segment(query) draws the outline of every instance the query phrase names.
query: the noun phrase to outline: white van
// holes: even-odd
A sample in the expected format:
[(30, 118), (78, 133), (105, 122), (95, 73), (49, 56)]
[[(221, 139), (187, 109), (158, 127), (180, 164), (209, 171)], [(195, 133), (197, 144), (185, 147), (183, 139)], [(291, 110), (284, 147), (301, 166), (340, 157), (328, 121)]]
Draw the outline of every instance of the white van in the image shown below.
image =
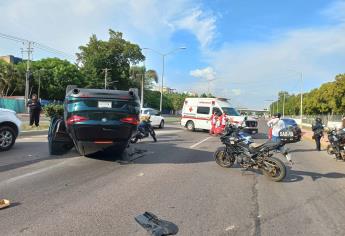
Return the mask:
[[(212, 114), (215, 109), (219, 109), (222, 113), (226, 113), (228, 118), (232, 119), (234, 123), (238, 123), (242, 124), (246, 118), (240, 115), (236, 109), (232, 107), (228, 100), (224, 98), (186, 98), (183, 105), (182, 114), (181, 125), (187, 128), (188, 130), (193, 131), (196, 129), (211, 130), (211, 121), (210, 119)], [(246, 120), (246, 129), (252, 133), (257, 133), (257, 121)]]

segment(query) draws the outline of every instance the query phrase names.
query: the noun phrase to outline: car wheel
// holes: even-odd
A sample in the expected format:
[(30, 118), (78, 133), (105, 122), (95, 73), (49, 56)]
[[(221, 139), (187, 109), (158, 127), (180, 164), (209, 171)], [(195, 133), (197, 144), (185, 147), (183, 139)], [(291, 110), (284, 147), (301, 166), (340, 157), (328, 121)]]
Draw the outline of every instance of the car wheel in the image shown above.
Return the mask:
[(159, 127), (161, 129), (165, 128), (164, 127), (164, 123), (165, 124), (164, 120), (161, 120)]
[(188, 121), (186, 125), (187, 129), (187, 130), (192, 131), (196, 130), (195, 129), (195, 126), (193, 121)]
[(15, 142), (16, 138), (16, 134), (14, 130), (10, 127), (6, 126), (2, 127), (0, 127), (0, 151), (6, 151), (10, 149), (11, 149)]
[(67, 85), (66, 90), (66, 94), (70, 91), (78, 87), (76, 86), (78, 85)]

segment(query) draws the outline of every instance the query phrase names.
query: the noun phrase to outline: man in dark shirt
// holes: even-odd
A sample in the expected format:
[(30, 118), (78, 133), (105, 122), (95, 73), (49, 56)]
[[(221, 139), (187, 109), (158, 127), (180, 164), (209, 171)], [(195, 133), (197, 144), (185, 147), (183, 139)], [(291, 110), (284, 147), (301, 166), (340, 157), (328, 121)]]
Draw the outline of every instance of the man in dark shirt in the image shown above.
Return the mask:
[(28, 102), (27, 107), (29, 108), (30, 118), (30, 126), (33, 126), (34, 122), (36, 127), (39, 127), (40, 113), (42, 109), (41, 107), (41, 103), (38, 100), (38, 98), (36, 94), (33, 94), (32, 97), (32, 99)]
[(312, 131), (314, 132), (313, 137), (316, 143), (316, 149), (317, 151), (321, 151), (321, 139), (323, 135), (323, 131), (324, 129), (321, 118), (316, 118), (315, 122), (312, 126)]

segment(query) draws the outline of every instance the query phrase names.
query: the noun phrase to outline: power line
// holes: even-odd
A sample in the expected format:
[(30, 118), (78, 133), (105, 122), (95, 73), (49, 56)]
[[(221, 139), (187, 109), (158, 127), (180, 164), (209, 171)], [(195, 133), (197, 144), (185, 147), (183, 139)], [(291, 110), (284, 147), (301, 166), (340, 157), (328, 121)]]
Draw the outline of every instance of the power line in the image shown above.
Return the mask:
[(24, 43), (28, 43), (30, 42), (35, 45), (36, 48), (40, 49), (53, 54), (59, 54), (64, 56), (67, 57), (75, 59), (75, 56), (73, 55), (51, 47), (44, 45), (44, 44), (18, 37), (2, 33), (0, 33), (0, 38), (2, 38), (10, 40), (17, 42)]

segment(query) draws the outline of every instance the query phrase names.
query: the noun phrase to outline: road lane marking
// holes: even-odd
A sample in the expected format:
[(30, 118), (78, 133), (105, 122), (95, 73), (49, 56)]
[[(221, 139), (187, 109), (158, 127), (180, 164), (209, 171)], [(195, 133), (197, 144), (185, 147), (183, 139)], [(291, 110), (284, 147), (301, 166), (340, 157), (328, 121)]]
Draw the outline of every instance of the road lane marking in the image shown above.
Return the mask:
[(0, 187), (2, 187), (4, 185), (10, 184), (22, 179), (25, 178), (42, 173), (50, 170), (63, 165), (73, 160), (73, 158), (66, 160), (51, 166), (37, 170), (37, 171), (30, 172), (22, 175), (11, 178), (4, 181), (0, 182)]
[(212, 137), (208, 137), (204, 139), (199, 142), (194, 144), (191, 146), (190, 147), (190, 148), (194, 148), (199, 145), (211, 138)]
[(156, 132), (155, 130), (156, 134), (171, 134), (183, 132), (183, 130), (156, 130)]

